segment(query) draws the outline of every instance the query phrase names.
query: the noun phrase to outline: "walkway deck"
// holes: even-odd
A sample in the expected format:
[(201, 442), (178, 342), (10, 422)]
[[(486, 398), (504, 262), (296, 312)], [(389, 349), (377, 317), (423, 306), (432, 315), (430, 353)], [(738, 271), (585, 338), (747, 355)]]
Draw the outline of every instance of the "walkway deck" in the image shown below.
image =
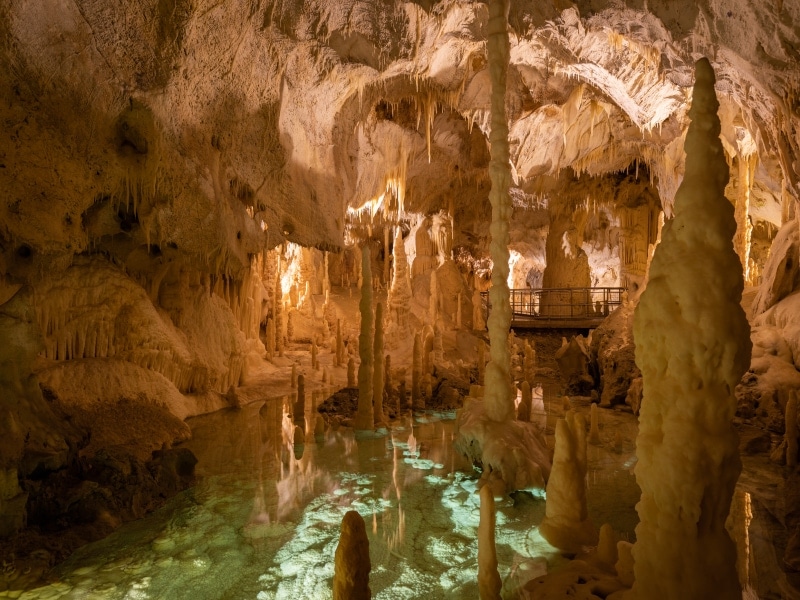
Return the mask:
[[(556, 329), (589, 329), (597, 327), (609, 313), (622, 303), (625, 289), (616, 287), (597, 287), (591, 288), (523, 289), (510, 289), (510, 299), (512, 314), (511, 328)], [(485, 312), (488, 318), (490, 308), (488, 291), (482, 293)]]

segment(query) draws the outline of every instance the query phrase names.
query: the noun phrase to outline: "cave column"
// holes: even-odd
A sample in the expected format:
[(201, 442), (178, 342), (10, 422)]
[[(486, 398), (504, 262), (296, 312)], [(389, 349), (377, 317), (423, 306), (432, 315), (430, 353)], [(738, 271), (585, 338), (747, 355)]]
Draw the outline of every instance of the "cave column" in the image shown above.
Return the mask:
[(492, 0), (489, 5), (489, 16), (487, 48), (492, 89), (491, 100), (491, 124), (490, 141), (491, 147), (490, 176), (492, 185), (489, 197), (492, 208), (490, 255), (493, 262), (492, 285), (489, 292), (492, 309), (488, 321), (490, 345), (490, 360), (485, 373), (485, 398), (487, 415), (492, 421), (503, 422), (514, 419), (514, 396), (511, 389), (510, 356), (507, 340), (511, 321), (510, 294), (507, 282), (509, 273), (509, 223), (511, 208), (509, 189), (511, 180), (509, 157), (508, 129), (505, 108), (506, 80), (510, 54), (507, 19), (509, 8), (508, 0)]

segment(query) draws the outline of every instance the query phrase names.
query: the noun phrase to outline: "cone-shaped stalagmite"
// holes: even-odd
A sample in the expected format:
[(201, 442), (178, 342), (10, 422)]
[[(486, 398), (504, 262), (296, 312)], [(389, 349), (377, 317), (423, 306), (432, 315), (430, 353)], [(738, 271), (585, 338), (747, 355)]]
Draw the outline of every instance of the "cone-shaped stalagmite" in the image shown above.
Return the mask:
[(632, 594), (638, 599), (741, 599), (735, 548), (725, 527), (734, 488), (741, 468), (737, 435), (731, 423), (737, 406), (733, 391), (750, 363), (751, 346), (748, 323), (740, 304), (743, 287), (742, 266), (731, 242), (736, 229), (733, 207), (723, 194), (729, 175), (721, 141), (713, 72), (707, 58), (696, 62), (696, 77), (686, 142), (686, 172), (674, 202), (674, 218), (665, 224), (651, 264), (649, 281), (634, 315), (635, 358), (643, 377), (643, 397), (640, 413), (635, 474), (642, 493), (637, 509), (640, 518), (633, 550), (635, 581)]
[(543, 537), (554, 546), (567, 552), (573, 553), (579, 551), (583, 546), (597, 543), (598, 533), (588, 516), (586, 493), (587, 451), (585, 421), (581, 415), (569, 410), (565, 419), (557, 421), (556, 430), (555, 451), (552, 468), (546, 490), (546, 513), (539, 529)]
[(371, 255), (369, 245), (365, 245), (362, 249), (361, 290), (361, 300), (359, 305), (361, 317), (361, 328), (359, 338), (359, 348), (360, 362), (358, 372), (358, 384), (359, 392), (357, 413), (355, 419), (355, 428), (361, 430), (370, 430), (374, 428), (373, 396), (373, 351), (374, 337), (372, 301)]
[(490, 0), (489, 5), (489, 16), (487, 50), (492, 88), (491, 99), (491, 160), (489, 169), (492, 185), (489, 197), (492, 209), (490, 253), (493, 264), (490, 294), (491, 311), (488, 321), (488, 328), (490, 343), (490, 360), (485, 373), (485, 399), (487, 416), (494, 421), (503, 422), (514, 418), (514, 404), (510, 371), (511, 361), (507, 341), (511, 320), (508, 283), (509, 267), (509, 221), (512, 209), (509, 192), (511, 178), (509, 154), (508, 129), (505, 108), (506, 77), (509, 63), (509, 43), (507, 19), (509, 7), (508, 0)]
[(369, 541), (367, 536), (365, 522), (358, 512), (351, 510), (346, 513), (342, 521), (339, 543), (335, 552), (335, 560), (333, 584), (333, 600), (369, 600), (371, 596), (371, 591), (369, 587), (369, 574), (371, 570), (371, 563), (369, 553)]

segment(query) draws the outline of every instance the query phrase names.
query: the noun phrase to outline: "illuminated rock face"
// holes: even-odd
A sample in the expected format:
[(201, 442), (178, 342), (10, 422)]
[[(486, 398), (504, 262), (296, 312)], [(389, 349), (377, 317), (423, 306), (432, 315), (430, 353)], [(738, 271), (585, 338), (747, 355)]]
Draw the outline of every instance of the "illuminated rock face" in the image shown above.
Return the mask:
[[(81, 385), (67, 385), (71, 374), (94, 374), (74, 362), (93, 361), (108, 377), (94, 376), (83, 389), (103, 389), (105, 397), (134, 389), (163, 404), (178, 418), (220, 408), (229, 388), (243, 381), (265, 352), (280, 360), (294, 331), (294, 308), (282, 303), (318, 290), (319, 274), (305, 261), (296, 281), (284, 291), (270, 254), (287, 242), (328, 251), (335, 283), (354, 281), (358, 263), (352, 251), (334, 252), (349, 243), (360, 243), (372, 224), (365, 216), (359, 230), (351, 209), (377, 206), (380, 196), (398, 233), (414, 219), (427, 220), (419, 235), (419, 271), (428, 271), (452, 248), (473, 250), (478, 272), (488, 273), (489, 133), (501, 130), (490, 123), (492, 99), (486, 46), (491, 27), (488, 4), (477, 2), (268, 1), (230, 0), (210, 9), (193, 2), (78, 0), (50, 11), (43, 3), (9, 0), (0, 9), (0, 114), (9, 131), (0, 143), (0, 310), (5, 314), (2, 334), (22, 331), (33, 359), (8, 356), (3, 367), (15, 396), (0, 401), (0, 463), (17, 463), (29, 428), (60, 454), (65, 441), (40, 423), (53, 420), (37, 390), (40, 382), (80, 397)], [(561, 3), (514, 2), (509, 11), (510, 51), (504, 107), (510, 145), (492, 176), (511, 179), (510, 236), (512, 245), (529, 253), (518, 262), (537, 267), (530, 280), (541, 284), (547, 223), (538, 223), (537, 243), (525, 246), (535, 214), (547, 214), (551, 182), (600, 181), (588, 198), (614, 204), (602, 208), (625, 234), (624, 212), (642, 208), (619, 190), (620, 173), (647, 181), (668, 214), (684, 170), (682, 151), (693, 51), (716, 55), (726, 93), (720, 95), (723, 146), (739, 171), (740, 222), (770, 223), (787, 222), (799, 190), (796, 83), (798, 35), (796, 3), (747, 0), (685, 2), (592, 0), (560, 11)], [(395, 241), (395, 280), (388, 304), (387, 344), (412, 332), (411, 294), (401, 234)], [(639, 276), (647, 246), (607, 235), (594, 241), (618, 257), (621, 282)], [(493, 404), (492, 418), (508, 419), (509, 382), (504, 368), (490, 367), (487, 379), (502, 401)], [(462, 296), (463, 326), (484, 329), (480, 296)], [(598, 272), (578, 234), (572, 244), (585, 283), (585, 252), (593, 278)], [(776, 284), (763, 309), (781, 297), (792, 281), (769, 271)], [(499, 275), (509, 259), (501, 247), (496, 255)], [(436, 229), (441, 214), (451, 216), (451, 229)], [(628, 225), (647, 225), (638, 215)], [(782, 200), (785, 215), (773, 215)], [(101, 384), (119, 382), (112, 392)], [(340, 366), (349, 360), (337, 351)]]
[(734, 487), (741, 468), (738, 450), (738, 437), (731, 422), (737, 406), (732, 392), (749, 365), (751, 346), (748, 323), (739, 303), (743, 287), (742, 267), (731, 242), (736, 228), (732, 207), (723, 194), (729, 174), (719, 137), (718, 103), (714, 89), (714, 73), (706, 58), (697, 62), (690, 126), (686, 141), (687, 173), (676, 196), (675, 217), (665, 225), (650, 267), (650, 278), (635, 313), (636, 362), (642, 372), (644, 386), (637, 446), (636, 479), (643, 492), (637, 508), (640, 518), (633, 550), (635, 581), (633, 591), (636, 598), (742, 598), (736, 570), (736, 549), (725, 528)]

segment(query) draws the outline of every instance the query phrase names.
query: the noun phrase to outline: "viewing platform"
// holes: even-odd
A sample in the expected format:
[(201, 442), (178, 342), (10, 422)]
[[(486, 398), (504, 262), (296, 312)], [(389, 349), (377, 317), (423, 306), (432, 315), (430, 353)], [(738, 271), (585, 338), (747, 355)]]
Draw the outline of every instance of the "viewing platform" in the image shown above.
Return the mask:
[[(521, 329), (591, 329), (596, 327), (618, 306), (622, 303), (625, 288), (617, 287), (589, 287), (591, 288), (510, 289), (510, 300), (512, 315), (511, 327)], [(488, 291), (482, 293), (483, 306), (487, 318), (491, 308)]]

